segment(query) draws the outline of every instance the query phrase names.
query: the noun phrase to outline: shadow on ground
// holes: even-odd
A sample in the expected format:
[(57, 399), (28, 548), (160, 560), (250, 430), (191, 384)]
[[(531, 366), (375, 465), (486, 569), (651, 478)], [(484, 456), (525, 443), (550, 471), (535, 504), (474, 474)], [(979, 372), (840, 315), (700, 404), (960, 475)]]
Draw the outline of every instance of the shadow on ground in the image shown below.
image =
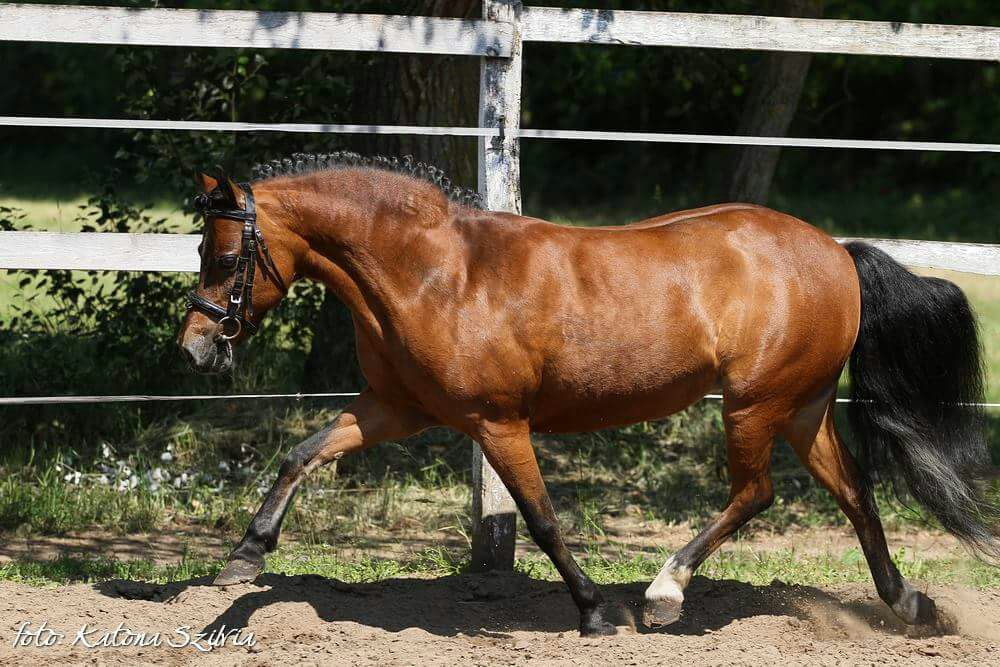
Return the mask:
[[(315, 575), (262, 575), (256, 583), (223, 589), (210, 587), (209, 577), (165, 584), (115, 580), (95, 584), (95, 590), (110, 597), (172, 604), (182, 613), (187, 603), (203, 608), (208, 600), (216, 617), (203, 630), (251, 628), (254, 615), (271, 606), (286, 603), (307, 603), (323, 622), (349, 621), (394, 633), (414, 627), (442, 637), (459, 635), (497, 637), (513, 631), (576, 633), (578, 619), (574, 605), (562, 583), (537, 580), (517, 573), (456, 574), (434, 579), (392, 579), (374, 583), (351, 584)], [(774, 581), (763, 587), (733, 580), (712, 580), (696, 576), (688, 589), (681, 621), (656, 632), (672, 635), (706, 635), (743, 618), (766, 616), (782, 617), (816, 623), (817, 618), (847, 620), (854, 631), (866, 627), (873, 633), (902, 634), (907, 630), (877, 598), (847, 603), (817, 588)], [(602, 586), (602, 590), (615, 611), (618, 626), (632, 626), (639, 633), (655, 632), (641, 625), (641, 605), (645, 582)]]

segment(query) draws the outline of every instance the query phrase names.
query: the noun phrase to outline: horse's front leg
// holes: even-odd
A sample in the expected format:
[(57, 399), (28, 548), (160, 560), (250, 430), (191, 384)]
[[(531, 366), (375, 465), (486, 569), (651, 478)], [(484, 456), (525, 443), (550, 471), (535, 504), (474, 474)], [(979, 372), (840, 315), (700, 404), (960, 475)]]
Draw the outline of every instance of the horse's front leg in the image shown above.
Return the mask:
[(556, 516), (538, 467), (531, 442), (527, 423), (519, 422), (504, 424), (482, 424), (478, 433), (471, 434), (480, 444), (487, 459), (497, 472), (514, 499), (535, 542), (549, 556), (565, 582), (580, 612), (580, 632), (582, 636), (605, 635), (615, 634), (616, 628), (605, 619), (606, 609), (604, 599), (594, 582), (582, 571), (563, 541)]
[(276, 548), (282, 522), (298, 486), (304, 477), (316, 468), (341, 458), (347, 454), (363, 450), (384, 440), (402, 438), (429, 427), (431, 423), (421, 415), (384, 404), (372, 391), (366, 390), (343, 411), (333, 423), (296, 446), (284, 459), (277, 478), (250, 524), (243, 538), (233, 551), (226, 566), (214, 581), (214, 585), (225, 586), (253, 581), (263, 571), (265, 554)]

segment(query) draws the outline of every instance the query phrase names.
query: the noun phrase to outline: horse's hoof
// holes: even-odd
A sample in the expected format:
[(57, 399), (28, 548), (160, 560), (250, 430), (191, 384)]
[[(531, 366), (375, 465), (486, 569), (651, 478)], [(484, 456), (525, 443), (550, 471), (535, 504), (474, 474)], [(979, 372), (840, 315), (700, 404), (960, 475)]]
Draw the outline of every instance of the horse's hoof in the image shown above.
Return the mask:
[(599, 621), (580, 626), (580, 636), (584, 637), (609, 636), (617, 634), (617, 629), (612, 623), (601, 620)]
[(646, 626), (650, 628), (657, 628), (669, 625), (679, 620), (683, 602), (682, 595), (679, 599), (673, 597), (651, 598), (647, 598), (645, 602), (643, 617), (643, 621)]
[(255, 563), (239, 558), (234, 558), (228, 562), (224, 568), (213, 581), (213, 586), (228, 586), (249, 583), (255, 580), (263, 570), (264, 566), (264, 562)]
[(936, 605), (933, 600), (923, 593), (912, 588), (909, 584), (904, 582), (904, 589), (898, 601), (890, 606), (895, 614), (907, 625), (931, 626), (937, 624), (938, 620)]
[(947, 634), (958, 634), (958, 621), (951, 615), (938, 608), (933, 600), (923, 593), (906, 585), (905, 591), (898, 602), (891, 607), (901, 620), (910, 626), (907, 631), (908, 635), (917, 637), (942, 635)]
[(592, 610), (581, 614), (580, 633), (581, 637), (585, 637), (608, 636), (617, 634), (617, 628), (611, 623), (606, 620), (607, 607), (602, 603)]

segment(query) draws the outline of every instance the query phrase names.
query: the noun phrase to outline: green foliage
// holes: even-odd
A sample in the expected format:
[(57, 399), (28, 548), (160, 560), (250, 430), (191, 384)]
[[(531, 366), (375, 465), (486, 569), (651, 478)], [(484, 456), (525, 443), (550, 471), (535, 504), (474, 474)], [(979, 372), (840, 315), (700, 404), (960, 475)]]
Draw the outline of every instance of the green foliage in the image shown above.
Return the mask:
[[(207, 378), (192, 374), (177, 352), (174, 338), (184, 312), (184, 295), (191, 285), (191, 276), (173, 273), (53, 271), (11, 271), (22, 291), (35, 295), (23, 309), (15, 305), (0, 313), (0, 385), (6, 395), (216, 393), (231, 391), (296, 391), (310, 336), (309, 323), (318, 309), (322, 294), (318, 286), (307, 284), (295, 286), (293, 295), (269, 316), (267, 325), (241, 352), (243, 362), (231, 376)], [(58, 434), (74, 443), (87, 439), (94, 430), (109, 439), (132, 430), (136, 411), (130, 406), (112, 406), (94, 410), (60, 407), (32, 407), (10, 412), (0, 431), (16, 435), (20, 445), (34, 435), (46, 443)], [(130, 231), (177, 232), (164, 219), (154, 219), (116, 192), (113, 179), (78, 212), (83, 231), (114, 232)], [(24, 228), (22, 216), (8, 208), (0, 211), (0, 228)], [(147, 405), (145, 415), (155, 417), (177, 410), (174, 404)]]
[(164, 498), (149, 494), (125, 494), (110, 486), (83, 488), (64, 483), (61, 467), (47, 466), (36, 476), (29, 473), (30, 469), (9, 472), (0, 479), (0, 527), (26, 534), (63, 534), (83, 526), (107, 524), (109, 520), (113, 521), (112, 527), (118, 531), (132, 533), (150, 530), (162, 521), (165, 509)]

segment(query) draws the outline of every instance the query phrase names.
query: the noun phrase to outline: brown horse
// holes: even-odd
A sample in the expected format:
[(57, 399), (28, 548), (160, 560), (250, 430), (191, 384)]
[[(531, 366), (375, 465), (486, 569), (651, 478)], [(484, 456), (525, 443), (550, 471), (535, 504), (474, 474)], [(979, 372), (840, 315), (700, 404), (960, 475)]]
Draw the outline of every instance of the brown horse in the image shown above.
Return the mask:
[[(997, 508), (983, 500), (975, 481), (987, 454), (975, 402), (983, 390), (975, 322), (964, 295), (950, 282), (916, 277), (870, 245), (852, 244), (845, 249), (823, 232), (793, 217), (754, 205), (728, 204), (671, 214), (622, 227), (572, 228), (518, 215), (480, 211), (445, 185), (435, 170), (399, 169), (394, 162), (312, 156), (271, 169), (249, 186), (203, 176), (200, 206), (206, 217), (199, 284), (177, 339), (193, 367), (202, 372), (223, 372), (233, 364), (232, 348), (284, 297), (285, 286), (302, 277), (320, 282), (339, 297), (353, 313), (359, 362), (369, 385), (331, 424), (290, 451), (273, 486), (215, 584), (250, 582), (262, 571), (265, 554), (275, 549), (283, 517), (302, 477), (315, 468), (388, 439), (400, 439), (435, 425), (451, 426), (476, 440), (516, 501), (531, 534), (562, 575), (579, 609), (581, 634), (612, 634), (601, 592), (579, 567), (564, 543), (532, 449), (530, 433), (597, 429), (666, 417), (713, 391), (721, 391), (732, 494), (726, 508), (704, 531), (668, 560), (646, 592), (645, 622), (654, 626), (678, 619), (685, 586), (698, 566), (744, 523), (773, 503), (770, 461), (774, 439), (782, 436), (854, 524), (881, 598), (908, 624), (936, 623), (935, 603), (904, 581), (890, 557), (870, 487), (875, 478), (903, 477), (913, 495), (949, 529), (984, 554), (998, 555)], [(860, 438), (858, 463), (834, 427), (834, 400), (839, 375), (850, 357), (853, 385), (852, 431)]]

